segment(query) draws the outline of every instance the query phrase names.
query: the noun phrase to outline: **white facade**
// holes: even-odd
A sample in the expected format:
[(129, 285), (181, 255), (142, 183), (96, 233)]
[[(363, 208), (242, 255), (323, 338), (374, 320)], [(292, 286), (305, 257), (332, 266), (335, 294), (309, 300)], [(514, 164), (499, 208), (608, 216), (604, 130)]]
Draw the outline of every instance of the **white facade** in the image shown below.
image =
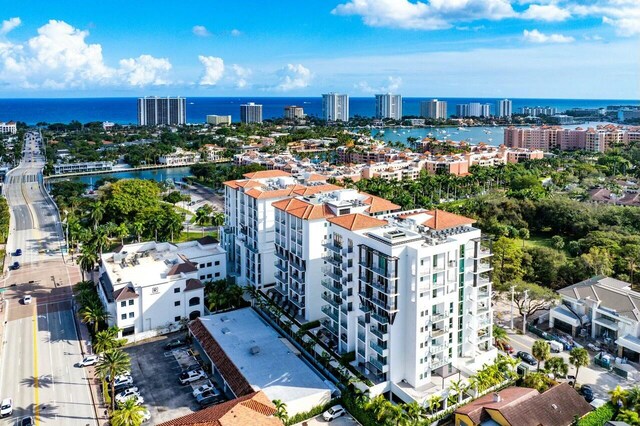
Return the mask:
[(349, 96), (345, 94), (332, 93), (322, 94), (322, 110), (323, 118), (327, 121), (338, 121), (349, 122)]
[(125, 245), (115, 252), (103, 254), (101, 259), (100, 276), (97, 286), (99, 296), (106, 309), (110, 313), (109, 326), (115, 325), (122, 329), (121, 336), (133, 341), (176, 330), (183, 319), (194, 319), (204, 313), (204, 289), (203, 280), (226, 278), (226, 254), (217, 241), (208, 236), (199, 240), (177, 244), (149, 242)]
[(206, 117), (206, 121), (208, 124), (217, 125), (215, 126), (222, 125), (229, 125), (233, 122), (232, 121), (231, 115), (207, 115)]
[(395, 94), (375, 94), (376, 108), (376, 118), (391, 118), (399, 121), (402, 117), (402, 96)]
[(253, 123), (262, 123), (262, 105), (249, 102), (249, 103), (240, 105), (240, 110), (241, 122), (246, 124)]
[(421, 101), (420, 115), (423, 117), (437, 119), (446, 119), (448, 115), (447, 112), (447, 101), (440, 101), (437, 99), (433, 99), (429, 101)]
[(288, 106), (284, 106), (284, 118), (289, 120), (302, 119), (305, 117), (304, 111), (303, 107), (292, 105)]
[(5, 133), (12, 134), (16, 134), (17, 132), (17, 123), (12, 121), (10, 122), (0, 122), (0, 133), (7, 134)]
[(138, 125), (143, 126), (168, 125), (182, 125), (186, 123), (186, 99), (182, 97), (168, 97), (164, 98), (158, 97), (146, 97), (138, 99)]
[(113, 162), (109, 161), (99, 161), (97, 162), (64, 163), (54, 164), (54, 174), (75, 173), (85, 172), (104, 171), (109, 171), (113, 169)]
[(204, 160), (211, 162), (218, 161), (222, 160), (225, 149), (221, 147), (214, 145), (210, 144), (206, 144), (200, 150), (204, 156)]
[(498, 117), (511, 117), (512, 113), (512, 101), (508, 99), (503, 99), (505, 100), (500, 100), (496, 102), (496, 111), (495, 115)]
[(175, 152), (168, 154), (163, 155), (158, 158), (158, 164), (164, 164), (168, 166), (172, 166), (187, 165), (194, 164), (200, 162), (201, 158), (201, 154), (198, 152), (187, 151), (180, 148), (176, 148)]

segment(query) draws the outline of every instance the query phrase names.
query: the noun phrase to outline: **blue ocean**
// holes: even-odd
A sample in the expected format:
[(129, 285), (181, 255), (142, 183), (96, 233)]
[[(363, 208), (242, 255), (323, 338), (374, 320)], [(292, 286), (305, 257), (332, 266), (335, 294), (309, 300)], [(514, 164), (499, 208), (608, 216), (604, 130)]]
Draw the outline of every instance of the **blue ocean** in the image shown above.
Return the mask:
[[(137, 105), (136, 98), (43, 98), (41, 99), (0, 99), (0, 121), (22, 121), (32, 125), (42, 122), (51, 123), (60, 122), (67, 123), (74, 119), (84, 123), (95, 121), (110, 121), (120, 124), (137, 123)], [(187, 97), (187, 122), (192, 123), (203, 123), (207, 114), (231, 115), (234, 121), (239, 120), (240, 105), (247, 102), (255, 102), (263, 105), (263, 118), (271, 118), (282, 117), (284, 107), (288, 105), (301, 105), (309, 116), (321, 116), (321, 97)], [(512, 99), (514, 112), (525, 106), (547, 106), (554, 107), (561, 111), (571, 108), (597, 108), (612, 105), (640, 105), (639, 100), (595, 100), (573, 99)], [(374, 97), (350, 97), (350, 116), (373, 116), (375, 112)], [(494, 109), (496, 98), (438, 98), (448, 102), (448, 115), (455, 114), (456, 105), (472, 102), (490, 103)], [(419, 115), (420, 102), (428, 98), (403, 98), (403, 115)]]

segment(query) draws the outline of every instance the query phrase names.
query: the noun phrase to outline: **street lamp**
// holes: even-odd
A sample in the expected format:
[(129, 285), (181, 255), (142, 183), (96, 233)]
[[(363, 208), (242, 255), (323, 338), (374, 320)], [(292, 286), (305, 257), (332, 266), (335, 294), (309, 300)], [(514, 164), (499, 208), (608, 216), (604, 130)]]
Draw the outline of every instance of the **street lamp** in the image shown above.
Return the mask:
[(513, 332), (514, 328), (514, 319), (513, 308), (514, 302), (515, 286), (511, 286), (510, 288), (511, 292), (511, 296), (510, 313), (510, 328)]
[(522, 329), (523, 335), (526, 334), (526, 315), (527, 317), (526, 311), (526, 307), (528, 295), (528, 290), (524, 290), (524, 297), (523, 306), (524, 310), (523, 315), (523, 322)]

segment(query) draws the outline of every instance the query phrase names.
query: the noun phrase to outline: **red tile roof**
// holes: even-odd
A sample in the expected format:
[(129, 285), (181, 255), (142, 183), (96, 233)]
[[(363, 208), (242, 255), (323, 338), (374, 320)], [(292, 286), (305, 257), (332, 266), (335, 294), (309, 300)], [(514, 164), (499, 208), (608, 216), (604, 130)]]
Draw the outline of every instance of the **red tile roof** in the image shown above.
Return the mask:
[(442, 230), (464, 225), (470, 225), (476, 222), (474, 219), (469, 218), (459, 215), (441, 210), (436, 209), (436, 210), (426, 212), (433, 217), (425, 222), (424, 225), (432, 229), (437, 230)]
[(185, 290), (183, 291), (190, 291), (199, 289), (204, 288), (204, 286), (200, 280), (196, 279), (188, 279), (186, 282)]
[(297, 198), (291, 198), (278, 201), (273, 203), (274, 208), (288, 213), (296, 217), (306, 220), (311, 220), (334, 217), (334, 215), (330, 208), (323, 203), (319, 204), (312, 204)]
[(139, 298), (139, 296), (132, 287), (128, 286), (126, 286), (114, 292), (113, 296), (116, 301), (120, 301)]
[(364, 215), (359, 213), (351, 214), (339, 216), (327, 219), (330, 222), (346, 229), (354, 231), (382, 226), (388, 224), (387, 221)]
[(179, 263), (175, 265), (173, 265), (167, 273), (168, 276), (179, 275), (177, 274), (184, 273), (188, 273), (192, 272), (197, 271), (197, 267), (190, 262), (186, 261), (183, 263)]
[(175, 419), (160, 424), (159, 426), (281, 426), (282, 422), (272, 415), (276, 412), (275, 406), (261, 390), (235, 399), (221, 404), (215, 405), (200, 411)]
[(266, 170), (264, 171), (260, 171), (244, 174), (243, 176), (248, 179), (262, 179), (267, 178), (286, 177), (291, 176), (291, 174), (280, 170)]
[(510, 387), (498, 392), (501, 402), (494, 402), (494, 397), (493, 393), (488, 394), (469, 403), (455, 410), (455, 414), (466, 414), (475, 424), (479, 424), (483, 421), (487, 420), (491, 417), (486, 413), (485, 409), (496, 409), (521, 402), (527, 399), (539, 395), (538, 391), (534, 389), (521, 387)]
[(383, 198), (364, 193), (360, 194), (369, 196), (363, 200), (364, 204), (370, 205), (368, 212), (372, 214), (381, 212), (392, 211), (396, 211), (402, 208), (400, 206), (395, 204)]

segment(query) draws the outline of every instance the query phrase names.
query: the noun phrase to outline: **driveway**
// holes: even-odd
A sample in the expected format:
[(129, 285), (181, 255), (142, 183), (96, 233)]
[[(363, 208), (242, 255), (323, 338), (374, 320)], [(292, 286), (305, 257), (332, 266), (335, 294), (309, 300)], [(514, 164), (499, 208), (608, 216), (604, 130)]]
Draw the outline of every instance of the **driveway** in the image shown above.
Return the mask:
[(358, 426), (361, 424), (355, 420), (349, 413), (341, 417), (330, 422), (326, 422), (321, 415), (316, 416), (316, 417), (297, 424), (294, 426), (317, 426), (321, 425), (326, 426), (330, 425), (333, 426)]

